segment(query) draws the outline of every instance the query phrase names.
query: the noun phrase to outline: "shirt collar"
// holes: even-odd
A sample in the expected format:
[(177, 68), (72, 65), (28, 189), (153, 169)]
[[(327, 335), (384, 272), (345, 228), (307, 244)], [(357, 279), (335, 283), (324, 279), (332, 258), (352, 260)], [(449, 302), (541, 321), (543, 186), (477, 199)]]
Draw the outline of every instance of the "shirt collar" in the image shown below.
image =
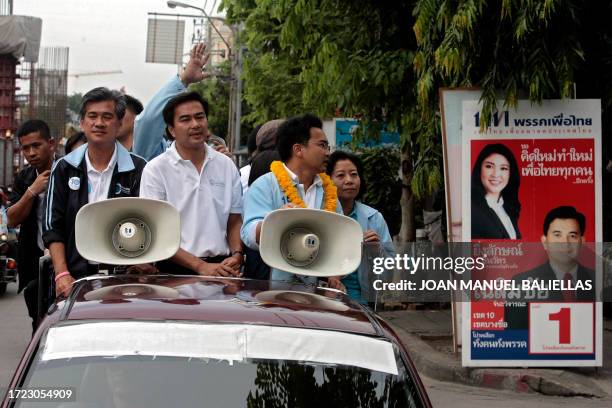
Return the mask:
[[(176, 164), (182, 161), (185, 162), (189, 162), (190, 160), (183, 159), (180, 155), (176, 148), (176, 142), (172, 142), (169, 148), (167, 149), (167, 153), (171, 159), (172, 162)], [(215, 156), (221, 153), (219, 153), (207, 144), (205, 144), (206, 153), (205, 154), (205, 162), (209, 161), (214, 160)]]
[(348, 215), (351, 218), (357, 220), (358, 218), (358, 210), (357, 201), (355, 201), (353, 207), (351, 211)]
[[(563, 280), (566, 273), (558, 269), (550, 261), (549, 264), (551, 268), (555, 274), (557, 279), (559, 280)], [(577, 280), (577, 275), (578, 265), (576, 262), (576, 264), (569, 272), (572, 277), (572, 280)]]
[(361, 219), (368, 219), (372, 216), (377, 213), (377, 210), (364, 204), (357, 200), (356, 199), (352, 212), (348, 215), (352, 218)]
[[(285, 163), (282, 164), (285, 168), (288, 174), (294, 183), (295, 184), (302, 184), (304, 183), (300, 183), (298, 176), (287, 167)], [(322, 181), (321, 177), (317, 174), (314, 178), (313, 181), (313, 185), (322, 185)]]
[(503, 207), (504, 202), (503, 197), (500, 196), (498, 200), (495, 200), (495, 198), (489, 196), (485, 196), (486, 201), (489, 207), (494, 208), (499, 207)]
[[(116, 163), (118, 164), (118, 173), (127, 172), (136, 168), (131, 157), (131, 153), (126, 150), (119, 142), (115, 142), (115, 150), (113, 155), (116, 159)], [(86, 155), (88, 144), (86, 143), (62, 158), (75, 168), (79, 168)], [(87, 163), (89, 167), (90, 168), (90, 163)]]
[(105, 173), (113, 169), (117, 161), (117, 146), (116, 144), (111, 158), (106, 168), (101, 172), (97, 171), (92, 164), (86, 150), (84, 155), (86, 163), (87, 168), (87, 172)]

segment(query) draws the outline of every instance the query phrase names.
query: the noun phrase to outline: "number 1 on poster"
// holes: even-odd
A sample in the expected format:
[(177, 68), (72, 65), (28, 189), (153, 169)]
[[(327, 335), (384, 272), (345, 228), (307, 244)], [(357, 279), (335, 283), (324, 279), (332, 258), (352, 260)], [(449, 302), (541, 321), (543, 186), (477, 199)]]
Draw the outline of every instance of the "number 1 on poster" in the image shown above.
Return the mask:
[(529, 316), (528, 345), (530, 354), (589, 354), (595, 352), (594, 333), (594, 315), (595, 309), (593, 303), (585, 302), (530, 302), (529, 307)]
[(557, 313), (553, 313), (549, 314), (549, 320), (559, 322), (558, 328), (559, 336), (559, 344), (571, 344), (571, 309), (566, 307), (562, 307)]

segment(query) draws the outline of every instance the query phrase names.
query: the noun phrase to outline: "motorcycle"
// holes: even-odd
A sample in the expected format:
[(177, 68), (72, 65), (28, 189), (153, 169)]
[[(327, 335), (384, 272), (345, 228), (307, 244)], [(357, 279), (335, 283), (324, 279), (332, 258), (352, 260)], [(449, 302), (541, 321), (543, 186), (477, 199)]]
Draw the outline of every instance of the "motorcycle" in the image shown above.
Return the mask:
[(0, 233), (0, 295), (5, 293), (8, 283), (17, 282), (17, 263), (14, 257), (16, 242), (11, 240), (8, 233)]
[(17, 282), (17, 264), (16, 260), (17, 254), (17, 230), (9, 229), (6, 214), (6, 209), (2, 206), (0, 210), (0, 295), (4, 294), (6, 291), (8, 283)]

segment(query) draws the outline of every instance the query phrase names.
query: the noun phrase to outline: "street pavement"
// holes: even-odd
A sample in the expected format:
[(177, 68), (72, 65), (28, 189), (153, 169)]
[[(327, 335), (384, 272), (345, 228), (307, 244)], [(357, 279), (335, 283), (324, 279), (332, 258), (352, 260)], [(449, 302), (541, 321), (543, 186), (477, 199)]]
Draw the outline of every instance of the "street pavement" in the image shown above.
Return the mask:
[(431, 401), (434, 407), (470, 408), (483, 407), (489, 408), (495, 406), (517, 408), (612, 408), (612, 397), (598, 398), (548, 396), (537, 393), (518, 393), (511, 391), (477, 387), (457, 383), (443, 382), (422, 376)]
[(451, 336), (451, 310), (402, 310), (381, 312), (380, 315), (391, 325), (408, 349), (415, 364), (421, 374), (437, 380), (463, 384), (471, 386), (487, 387), (502, 390), (508, 390), (518, 393), (538, 393), (553, 396), (581, 396), (612, 397), (612, 325), (612, 321), (604, 319), (603, 344), (603, 367), (597, 369), (591, 368), (573, 368), (561, 369), (539, 368), (462, 368), (460, 354), (453, 354)]
[(18, 364), (29, 342), (31, 335), (31, 321), (27, 313), (26, 307), (22, 293), (17, 294), (17, 283), (9, 283), (6, 293), (0, 296), (0, 395), (3, 395), (3, 390), (7, 387)]

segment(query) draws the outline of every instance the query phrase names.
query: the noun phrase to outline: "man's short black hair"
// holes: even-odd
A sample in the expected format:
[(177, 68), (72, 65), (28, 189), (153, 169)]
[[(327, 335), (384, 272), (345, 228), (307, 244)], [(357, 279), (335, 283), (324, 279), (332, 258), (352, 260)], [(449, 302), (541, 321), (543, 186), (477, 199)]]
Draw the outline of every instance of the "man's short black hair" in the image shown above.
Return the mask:
[(576, 208), (572, 206), (560, 206), (549, 211), (545, 218), (544, 223), (543, 229), (544, 235), (547, 235), (550, 224), (556, 219), (573, 219), (577, 221), (579, 225), (581, 236), (583, 236), (585, 232), (586, 224), (586, 219), (584, 215), (576, 210)]
[(83, 97), (79, 114), (80, 118), (83, 119), (85, 115), (87, 105), (91, 103), (107, 101), (113, 101), (115, 104), (115, 114), (117, 118), (121, 120), (125, 116), (126, 102), (124, 97), (125, 96), (118, 91), (109, 89), (105, 87), (97, 87), (87, 92)]
[(257, 125), (252, 131), (249, 135), (247, 139), (247, 151), (250, 157), (257, 149), (256, 137), (259, 130), (262, 126), (263, 125)]
[(298, 144), (306, 145), (310, 138), (310, 129), (315, 128), (322, 129), (323, 125), (321, 119), (314, 115), (309, 113), (291, 118), (282, 123), (277, 132), (277, 149), (280, 155), (282, 161), (286, 162), (292, 157), (293, 145)]
[(35, 132), (39, 132), (40, 136), (46, 140), (50, 140), (51, 136), (49, 127), (45, 121), (37, 119), (31, 119), (33, 120), (28, 120), (21, 125), (17, 131), (16, 135), (19, 138)]
[(136, 98), (130, 95), (125, 94), (124, 96), (126, 103), (126, 107), (136, 115), (138, 115), (142, 112), (144, 108), (142, 103)]
[(207, 101), (196, 91), (190, 92), (185, 92), (178, 95), (170, 99), (165, 106), (163, 110), (163, 115), (164, 121), (168, 126), (172, 126), (174, 122), (174, 112), (176, 107), (184, 103), (191, 101), (196, 101), (200, 103), (203, 107), (204, 111), (207, 117), (209, 114), (209, 106)]

